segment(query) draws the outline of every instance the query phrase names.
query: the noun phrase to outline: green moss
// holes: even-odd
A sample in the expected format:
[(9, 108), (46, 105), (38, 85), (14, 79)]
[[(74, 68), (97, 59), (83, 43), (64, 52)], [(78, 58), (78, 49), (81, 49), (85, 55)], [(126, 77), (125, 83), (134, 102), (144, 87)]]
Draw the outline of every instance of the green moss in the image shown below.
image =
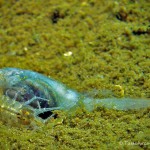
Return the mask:
[[(57, 0), (45, 1), (41, 0), (19, 1), (12, 0), (8, 2), (0, 1), (0, 36), (0, 56), (1, 60), (0, 67), (14, 67), (33, 70), (54, 78), (64, 83), (70, 87), (81, 92), (88, 92), (96, 90), (112, 90), (115, 96), (120, 96), (115, 85), (120, 85), (125, 92), (125, 96), (132, 97), (150, 97), (149, 92), (150, 87), (149, 64), (149, 59), (148, 61), (150, 43), (149, 34), (149, 21), (150, 15), (149, 11), (150, 5), (147, 0), (134, 1), (128, 0), (105, 1), (105, 0), (98, 1), (94, 0), (86, 1), (65, 1)], [(100, 149), (148, 149), (149, 145), (139, 146), (141, 145), (132, 146), (125, 144), (125, 141), (132, 142), (149, 142), (148, 126), (149, 118), (149, 110), (141, 110), (138, 112), (123, 112), (98, 108), (93, 112), (89, 112), (79, 108), (75, 111), (70, 113), (64, 112), (59, 113), (60, 117), (55, 120), (51, 120), (46, 126), (40, 126), (38, 130), (28, 130), (25, 128), (12, 127), (5, 125), (1, 121), (0, 137), (2, 149)], [(63, 54), (71, 51), (72, 55), (67, 57)], [(101, 97), (101, 91), (96, 96)], [(119, 145), (120, 141), (124, 143)]]

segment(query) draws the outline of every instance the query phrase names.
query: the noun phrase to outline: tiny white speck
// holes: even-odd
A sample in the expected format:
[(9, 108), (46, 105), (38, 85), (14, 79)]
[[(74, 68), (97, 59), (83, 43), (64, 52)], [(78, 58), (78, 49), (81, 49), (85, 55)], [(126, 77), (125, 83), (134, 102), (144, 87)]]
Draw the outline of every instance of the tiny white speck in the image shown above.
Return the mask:
[(26, 47), (23, 48), (25, 49), (23, 50), (28, 51), (28, 48)]
[(64, 56), (71, 56), (73, 54), (71, 53), (73, 52), (69, 51), (65, 53), (64, 52)]

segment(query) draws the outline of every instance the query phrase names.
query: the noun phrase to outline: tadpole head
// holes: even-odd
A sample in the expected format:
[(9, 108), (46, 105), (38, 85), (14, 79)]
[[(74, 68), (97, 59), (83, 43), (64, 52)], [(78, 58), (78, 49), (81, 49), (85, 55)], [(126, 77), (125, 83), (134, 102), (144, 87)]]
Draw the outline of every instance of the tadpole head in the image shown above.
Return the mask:
[[(14, 104), (20, 104), (19, 106), (22, 106), (16, 110), (23, 109), (29, 108), (33, 113), (33, 116), (38, 117), (42, 117), (40, 118), (45, 119), (47, 118), (53, 114), (52, 111), (56, 109), (58, 107), (57, 104), (55, 93), (56, 92), (52, 90), (50, 85), (45, 82), (45, 76), (43, 76), (35, 72), (20, 69), (14, 68), (3, 68), (5, 69), (0, 69), (0, 94), (5, 97), (8, 98), (10, 103), (9, 108), (13, 107), (12, 109), (14, 109), (15, 111)], [(16, 106), (18, 106), (19, 105), (15, 105)]]

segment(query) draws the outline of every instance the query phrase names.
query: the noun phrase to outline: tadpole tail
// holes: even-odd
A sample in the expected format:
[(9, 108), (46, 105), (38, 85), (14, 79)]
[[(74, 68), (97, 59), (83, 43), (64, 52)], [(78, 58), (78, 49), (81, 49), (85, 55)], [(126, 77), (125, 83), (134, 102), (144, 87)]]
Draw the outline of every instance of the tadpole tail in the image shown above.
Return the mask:
[(119, 110), (125, 110), (123, 111), (130, 110), (136, 110), (144, 108), (146, 108), (150, 107), (150, 100), (146, 99), (127, 98), (111, 98), (101, 99), (97, 99), (85, 98), (84, 100), (84, 104), (86, 108), (90, 111), (91, 111), (97, 106), (106, 107), (104, 108)]

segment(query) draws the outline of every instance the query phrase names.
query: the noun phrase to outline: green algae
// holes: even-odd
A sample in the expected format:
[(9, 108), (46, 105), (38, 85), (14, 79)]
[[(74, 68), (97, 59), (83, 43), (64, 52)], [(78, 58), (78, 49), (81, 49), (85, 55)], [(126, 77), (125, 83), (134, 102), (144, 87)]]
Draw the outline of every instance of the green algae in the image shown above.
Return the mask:
[[(149, 21), (150, 16), (149, 9), (150, 5), (148, 0), (143, 0), (139, 1), (133, 0), (100, 1), (92, 0), (86, 1), (45, 1), (41, 0), (19, 1), (12, 0), (8, 2), (0, 1), (0, 58), (1, 60), (0, 67), (14, 67), (33, 70), (44, 74), (62, 82), (72, 88), (82, 92), (86, 92), (96, 90), (108, 89), (114, 92), (116, 96), (120, 96), (115, 85), (120, 85), (125, 92), (125, 96), (132, 97), (141, 97), (150, 98), (150, 90), (149, 59), (150, 54)], [(21, 127), (8, 126), (1, 121), (0, 134), (0, 146), (3, 149), (113, 149), (148, 149), (149, 147), (149, 109), (140, 110), (139, 112), (134, 111), (126, 112), (110, 110), (103, 108), (98, 108), (93, 112), (88, 112), (82, 108), (78, 108), (70, 113), (66, 112), (58, 112), (58, 118), (50, 121), (45, 125), (40, 125), (39, 129), (31, 130)], [(72, 55), (67, 57), (63, 55), (71, 50)], [(137, 145), (129, 144), (132, 142), (146, 143)], [(102, 96), (99, 92), (97, 97)]]

